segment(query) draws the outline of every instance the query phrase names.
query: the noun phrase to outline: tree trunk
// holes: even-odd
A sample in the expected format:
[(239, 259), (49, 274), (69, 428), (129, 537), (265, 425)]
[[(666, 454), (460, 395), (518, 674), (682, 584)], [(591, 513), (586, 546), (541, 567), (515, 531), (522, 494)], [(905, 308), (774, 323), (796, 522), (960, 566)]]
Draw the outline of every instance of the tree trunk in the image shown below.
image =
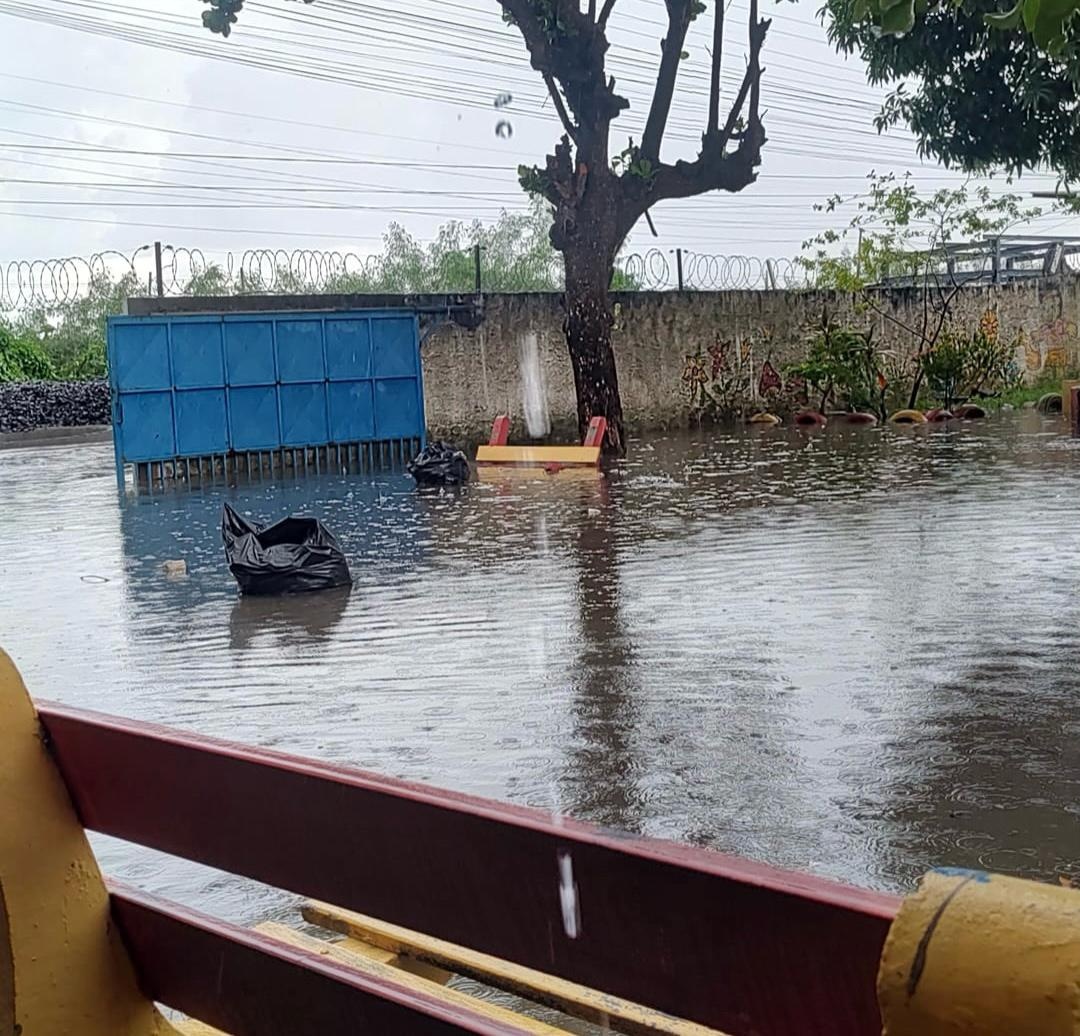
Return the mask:
[(625, 454), (623, 418), (616, 366), (611, 337), (614, 320), (609, 292), (613, 272), (615, 248), (607, 249), (588, 242), (575, 243), (564, 250), (566, 315), (564, 328), (574, 375), (577, 400), (579, 433), (584, 436), (593, 417), (602, 416), (608, 421), (603, 453), (618, 456)]

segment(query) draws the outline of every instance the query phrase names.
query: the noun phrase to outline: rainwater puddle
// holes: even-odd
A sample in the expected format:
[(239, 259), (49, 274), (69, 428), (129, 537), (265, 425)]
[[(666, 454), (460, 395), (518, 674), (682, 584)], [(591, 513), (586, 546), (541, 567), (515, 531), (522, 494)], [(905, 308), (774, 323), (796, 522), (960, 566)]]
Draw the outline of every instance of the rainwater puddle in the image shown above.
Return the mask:
[[(554, 787), (564, 813), (614, 827), (694, 843), (881, 889), (905, 889), (930, 866), (988, 867), (1043, 878), (1080, 867), (1080, 599), (1080, 534), (1076, 514), (1080, 453), (1059, 425), (1025, 412), (954, 430), (827, 432), (814, 438), (783, 430), (694, 433), (639, 443), (609, 479), (483, 482), (460, 494), (418, 494), (407, 477), (317, 478), (281, 485), (170, 494), (120, 506), (109, 445), (94, 443), (0, 450), (0, 638), (37, 696), (549, 808)], [(223, 561), (218, 522), (224, 498), (258, 520), (314, 512), (340, 536), (358, 581), (353, 593), (277, 600), (239, 600)], [(245, 922), (288, 913), (286, 898), (163, 856), (101, 839), (102, 862), (115, 876)], [(160, 568), (168, 558), (187, 562), (187, 579), (167, 579)]]

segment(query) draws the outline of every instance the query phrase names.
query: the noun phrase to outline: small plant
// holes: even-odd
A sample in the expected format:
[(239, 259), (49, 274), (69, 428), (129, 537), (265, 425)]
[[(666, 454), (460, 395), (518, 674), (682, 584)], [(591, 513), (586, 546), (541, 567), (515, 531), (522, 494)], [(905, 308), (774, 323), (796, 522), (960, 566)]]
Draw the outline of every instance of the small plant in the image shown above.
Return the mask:
[(996, 316), (991, 320), (984, 316), (975, 332), (965, 332), (952, 328), (945, 328), (932, 349), (919, 356), (920, 367), (928, 391), (934, 402), (948, 410), (971, 399), (996, 397), (1015, 388), (1022, 376), (1015, 359), (1019, 343), (1018, 339), (1006, 344), (999, 339)]
[(832, 406), (861, 411), (869, 411), (884, 417), (885, 397), (888, 382), (883, 370), (883, 361), (874, 344), (872, 330), (862, 331), (835, 323), (828, 313), (823, 313), (821, 321), (809, 337), (807, 356), (805, 360), (788, 368), (788, 375), (803, 379), (818, 398), (818, 408), (823, 411)]

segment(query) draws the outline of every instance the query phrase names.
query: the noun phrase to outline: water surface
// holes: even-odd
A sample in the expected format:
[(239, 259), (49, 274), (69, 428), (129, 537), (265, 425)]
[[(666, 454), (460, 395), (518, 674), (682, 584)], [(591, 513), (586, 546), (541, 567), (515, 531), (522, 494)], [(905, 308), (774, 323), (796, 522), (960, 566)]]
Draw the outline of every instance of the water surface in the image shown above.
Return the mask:
[[(476, 484), (463, 493), (417, 493), (406, 476), (338, 477), (170, 494), (123, 504), (117, 496), (108, 444), (0, 449), (0, 637), (36, 695), (560, 811), (623, 829), (700, 844), (869, 886), (902, 891), (932, 865), (971, 866), (1051, 879), (1080, 867), (1080, 545), (1076, 529), (1080, 448), (1056, 421), (1025, 412), (955, 429), (829, 431), (816, 437), (782, 430), (701, 432), (632, 443), (630, 459), (603, 480), (539, 476)], [(351, 595), (240, 601), (223, 561), (218, 522), (224, 498), (257, 520), (314, 512), (339, 533), (358, 579)], [(102, 839), (100, 854), (111, 873), (246, 923), (291, 908), (287, 899), (199, 867)], [(167, 559), (185, 559), (189, 578), (171, 581), (160, 570)]]

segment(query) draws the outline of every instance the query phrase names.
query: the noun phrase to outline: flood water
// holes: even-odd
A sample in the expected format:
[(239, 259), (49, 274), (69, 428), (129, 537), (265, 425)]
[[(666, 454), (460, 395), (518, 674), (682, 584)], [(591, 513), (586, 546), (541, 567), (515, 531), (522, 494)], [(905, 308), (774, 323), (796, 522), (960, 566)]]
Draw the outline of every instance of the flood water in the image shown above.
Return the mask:
[[(619, 828), (698, 844), (875, 888), (904, 891), (931, 865), (978, 867), (1050, 879), (1080, 867), (1080, 447), (1056, 420), (1024, 411), (956, 429), (702, 432), (633, 442), (629, 459), (605, 479), (540, 475), (476, 484), (463, 493), (417, 493), (407, 476), (313, 478), (284, 484), (186, 491), (120, 504), (107, 443), (0, 449), (0, 638), (37, 696), (354, 765), (387, 774), (551, 809)], [(240, 601), (223, 560), (219, 528), (223, 498), (258, 520), (314, 512), (339, 534), (358, 580), (351, 595)], [(111, 874), (246, 923), (290, 908), (285, 898), (196, 866), (103, 839), (95, 842)], [(186, 560), (189, 578), (172, 581), (160, 569), (167, 559)]]

